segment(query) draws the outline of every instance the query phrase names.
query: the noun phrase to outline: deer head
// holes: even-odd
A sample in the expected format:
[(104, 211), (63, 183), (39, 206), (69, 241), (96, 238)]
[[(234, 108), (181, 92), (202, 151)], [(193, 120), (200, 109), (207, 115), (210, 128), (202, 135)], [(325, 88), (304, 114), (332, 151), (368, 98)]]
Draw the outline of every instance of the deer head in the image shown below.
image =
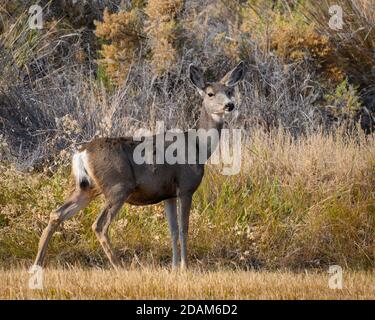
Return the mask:
[(230, 112), (235, 108), (234, 87), (243, 79), (245, 72), (245, 65), (242, 60), (237, 66), (226, 74), (219, 82), (207, 83), (205, 81), (202, 69), (191, 64), (189, 70), (190, 80), (203, 98), (203, 106), (208, 115), (209, 115), (217, 122), (222, 122), (225, 114)]

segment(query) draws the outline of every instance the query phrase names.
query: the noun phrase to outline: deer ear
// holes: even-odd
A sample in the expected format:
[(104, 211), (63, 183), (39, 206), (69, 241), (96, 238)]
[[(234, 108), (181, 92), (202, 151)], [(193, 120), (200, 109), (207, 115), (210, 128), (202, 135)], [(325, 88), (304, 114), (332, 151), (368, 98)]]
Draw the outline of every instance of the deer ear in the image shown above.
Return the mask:
[(199, 68), (192, 64), (189, 67), (189, 75), (190, 79), (193, 84), (198, 90), (201, 95), (203, 95), (203, 90), (205, 86), (205, 83), (202, 69)]
[(242, 80), (245, 74), (245, 64), (242, 60), (237, 66), (226, 74), (220, 81), (223, 84), (227, 86), (231, 87), (235, 86), (238, 82)]

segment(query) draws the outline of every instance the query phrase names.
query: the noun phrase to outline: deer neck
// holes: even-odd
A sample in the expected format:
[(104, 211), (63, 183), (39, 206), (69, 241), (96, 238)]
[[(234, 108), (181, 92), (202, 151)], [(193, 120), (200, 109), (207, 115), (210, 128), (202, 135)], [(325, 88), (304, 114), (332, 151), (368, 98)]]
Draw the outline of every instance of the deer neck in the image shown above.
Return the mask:
[(223, 117), (215, 114), (209, 114), (204, 107), (203, 107), (201, 112), (198, 129), (204, 129), (208, 130), (213, 129), (217, 129), (220, 135), (223, 126), (224, 121)]
[[(218, 138), (213, 141), (208, 140), (208, 144), (203, 147), (207, 148), (207, 159), (209, 159), (219, 144), (224, 121), (223, 116), (209, 114), (203, 106), (202, 108), (201, 115), (199, 121), (198, 129), (203, 129), (207, 131), (208, 132), (212, 129), (217, 130), (218, 136), (217, 135)], [(199, 143), (196, 148), (199, 149)]]

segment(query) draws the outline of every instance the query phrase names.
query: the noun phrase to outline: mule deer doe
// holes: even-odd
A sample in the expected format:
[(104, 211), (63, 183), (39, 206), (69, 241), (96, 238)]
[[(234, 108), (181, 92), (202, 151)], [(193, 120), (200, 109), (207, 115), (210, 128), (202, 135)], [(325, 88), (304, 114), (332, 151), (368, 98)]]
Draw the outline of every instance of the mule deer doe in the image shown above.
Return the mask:
[[(76, 183), (76, 187), (72, 194), (62, 206), (51, 214), (48, 225), (42, 233), (36, 258), (34, 265), (43, 266), (47, 246), (53, 234), (61, 223), (88, 205), (92, 199), (101, 194), (105, 196), (105, 206), (92, 227), (112, 265), (116, 268), (120, 266), (120, 262), (113, 250), (108, 235), (108, 228), (125, 202), (134, 205), (145, 205), (154, 204), (164, 201), (166, 214), (172, 239), (173, 257), (173, 268), (177, 267), (179, 262), (178, 251), (178, 237), (181, 245), (181, 269), (187, 268), (187, 245), (189, 217), (193, 194), (200, 184), (204, 174), (204, 163), (188, 164), (136, 164), (133, 158), (134, 148), (140, 143), (131, 138), (97, 138), (82, 146), (73, 157), (72, 168)], [(204, 100), (198, 127), (206, 130), (213, 129), (217, 130), (220, 135), (224, 120), (224, 114), (234, 110), (234, 87), (243, 77), (245, 72), (244, 63), (240, 62), (236, 67), (225, 75), (219, 82), (211, 83), (205, 83), (202, 70), (191, 64), (189, 68), (190, 79)], [(220, 141), (216, 141), (207, 151), (209, 158)], [(179, 211), (177, 216), (177, 198), (179, 202)], [(187, 132), (181, 133), (187, 138)], [(193, 147), (199, 148), (197, 144)]]

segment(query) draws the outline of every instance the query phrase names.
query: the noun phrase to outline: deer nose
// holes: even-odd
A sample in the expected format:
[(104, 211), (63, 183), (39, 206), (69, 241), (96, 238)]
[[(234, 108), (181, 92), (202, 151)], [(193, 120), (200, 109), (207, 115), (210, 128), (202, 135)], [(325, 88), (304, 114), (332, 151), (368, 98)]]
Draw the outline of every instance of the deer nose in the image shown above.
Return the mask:
[(224, 109), (226, 110), (224, 111), (229, 111), (229, 112), (233, 110), (234, 108), (234, 104), (232, 103), (228, 103), (226, 104)]

